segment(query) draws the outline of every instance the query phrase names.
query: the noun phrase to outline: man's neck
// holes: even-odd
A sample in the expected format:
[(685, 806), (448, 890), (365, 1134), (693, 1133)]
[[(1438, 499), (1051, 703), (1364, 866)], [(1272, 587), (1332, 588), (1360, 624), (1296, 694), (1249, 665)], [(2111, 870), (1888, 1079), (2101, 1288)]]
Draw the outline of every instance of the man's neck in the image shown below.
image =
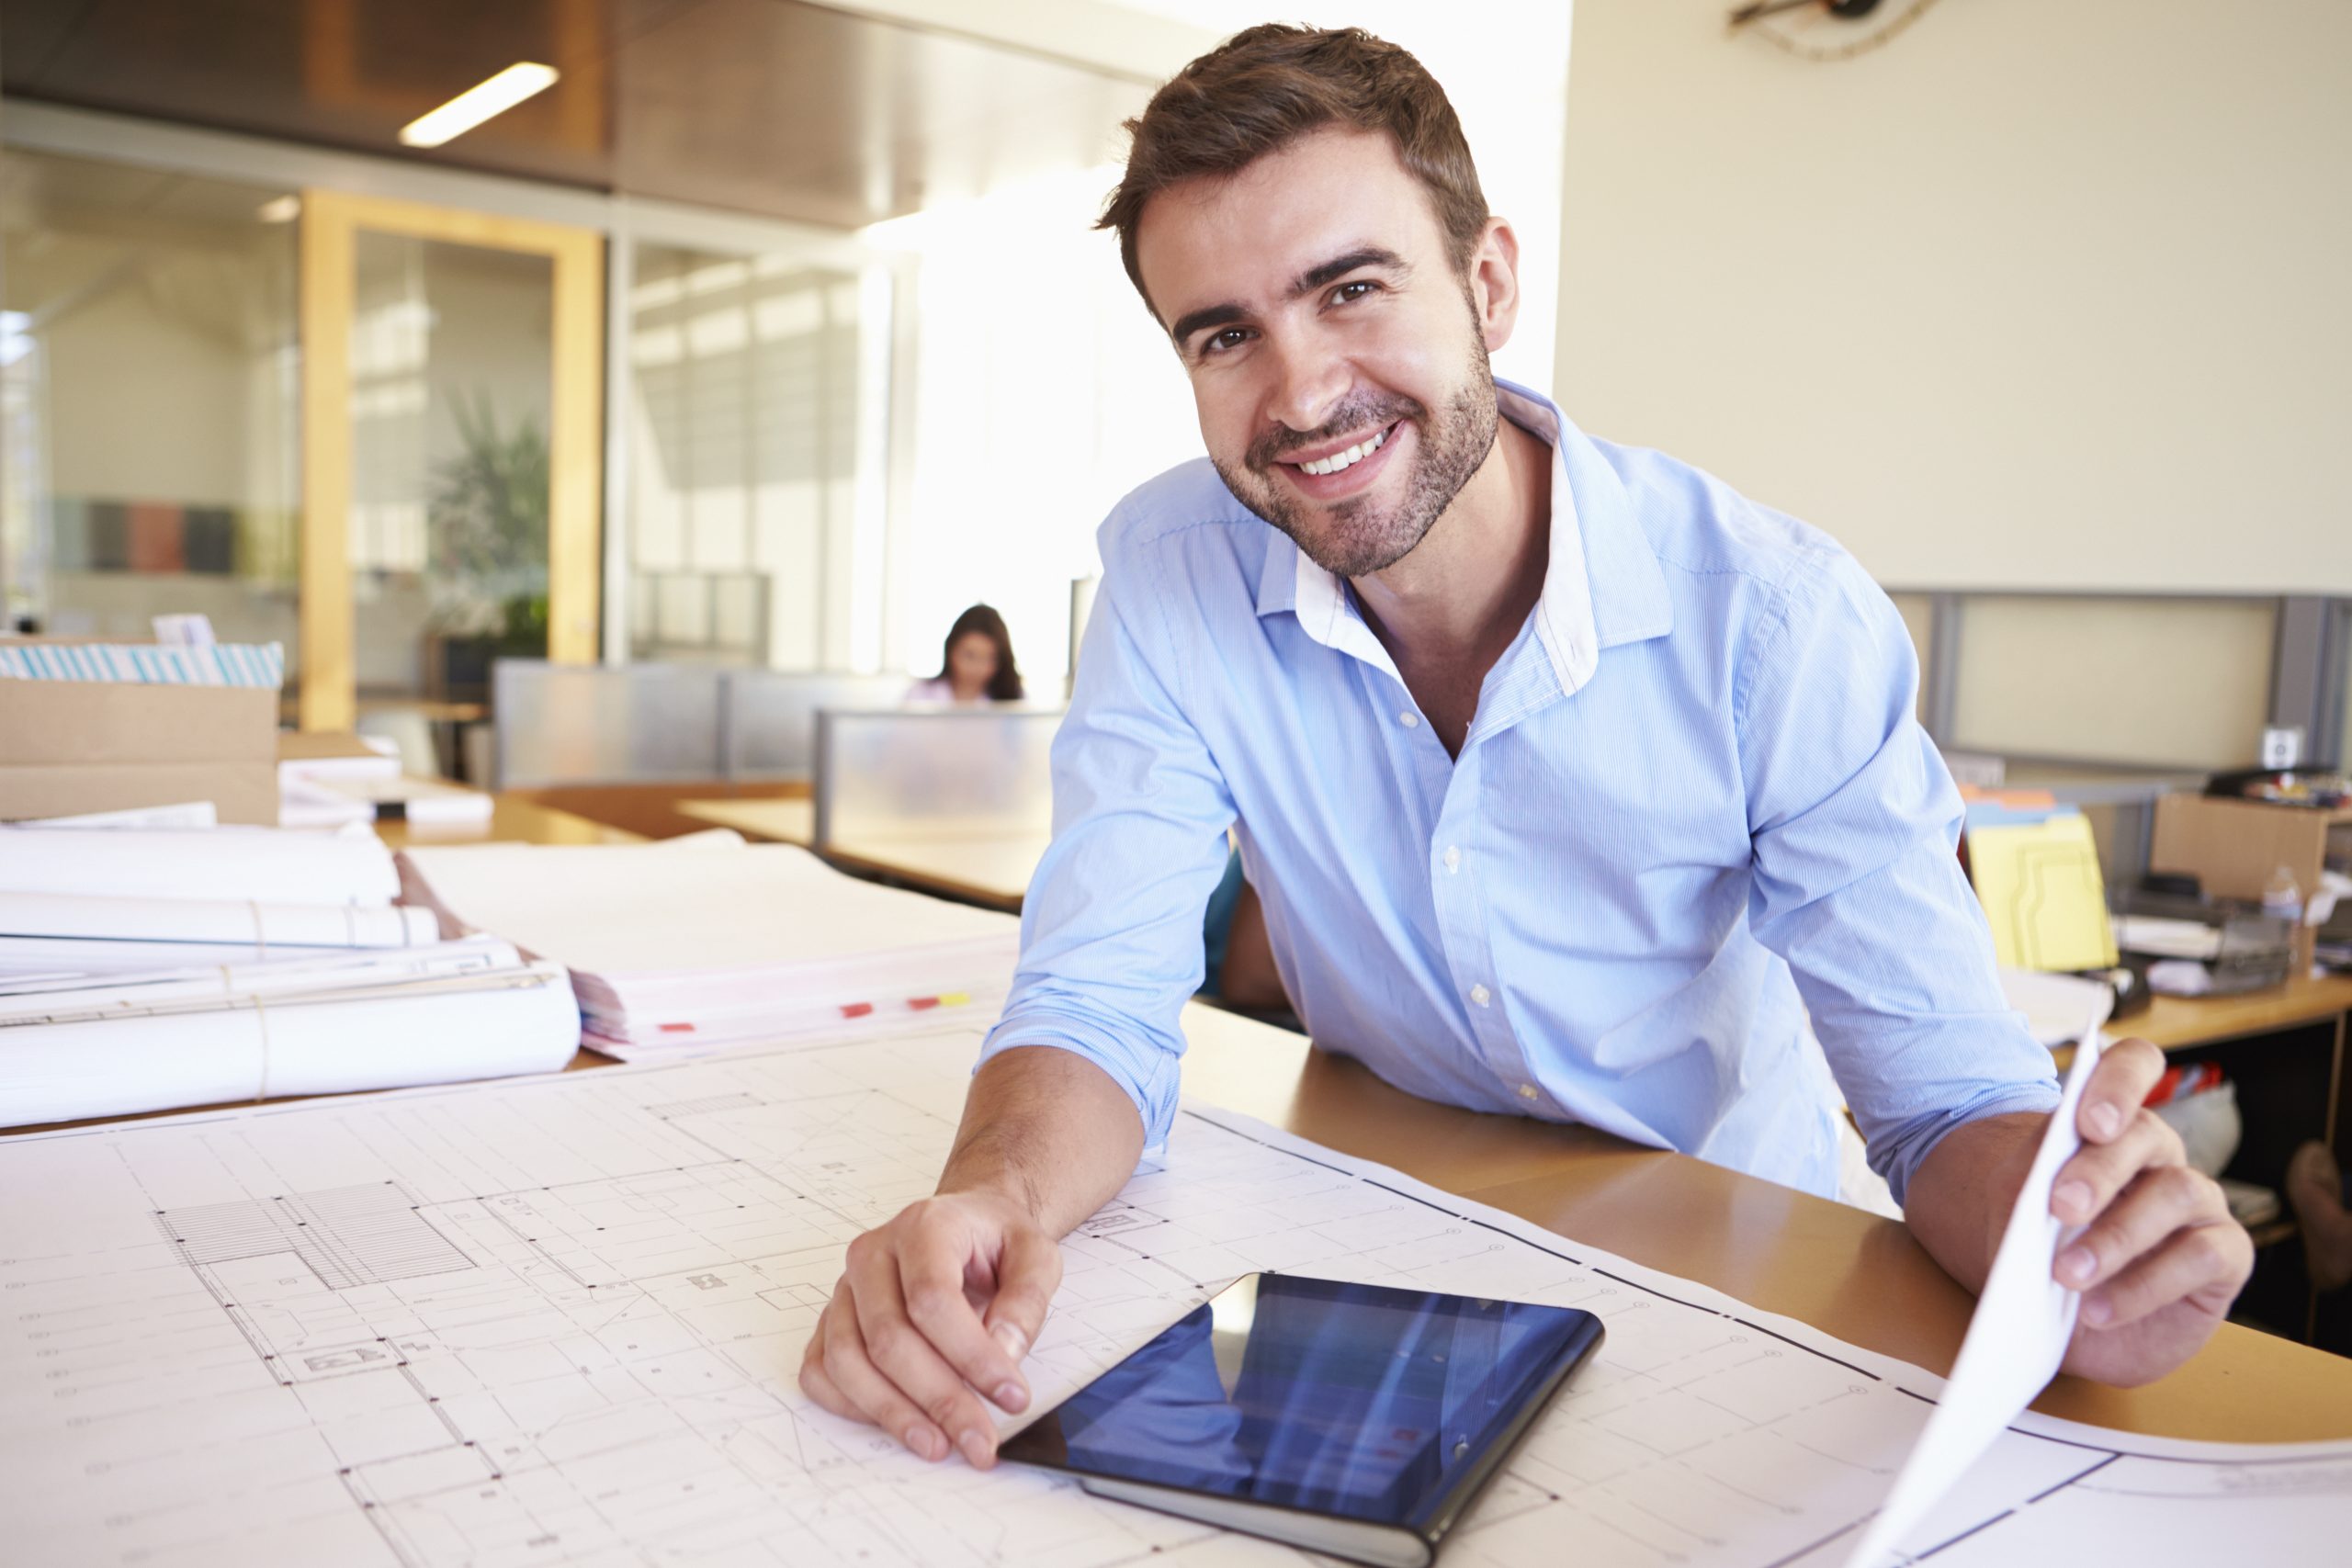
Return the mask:
[(1369, 623), (1409, 681), (1412, 668), (1470, 669), (1480, 680), (1515, 637), (1539, 598), (1548, 564), (1553, 452), (1544, 441), (1503, 417), (1498, 419), (1497, 438), (1484, 461), (1418, 546), (1404, 558), (1381, 572), (1350, 580)]

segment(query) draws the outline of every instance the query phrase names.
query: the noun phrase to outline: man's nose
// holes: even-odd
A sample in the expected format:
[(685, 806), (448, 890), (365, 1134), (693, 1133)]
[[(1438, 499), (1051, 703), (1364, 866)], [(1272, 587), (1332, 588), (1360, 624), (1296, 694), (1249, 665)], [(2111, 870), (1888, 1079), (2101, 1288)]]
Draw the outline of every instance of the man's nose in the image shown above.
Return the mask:
[(1295, 433), (1308, 433), (1321, 428), (1346, 396), (1352, 383), (1352, 372), (1342, 356), (1319, 348), (1310, 340), (1282, 345), (1274, 355), (1274, 380), (1265, 412), (1269, 418)]

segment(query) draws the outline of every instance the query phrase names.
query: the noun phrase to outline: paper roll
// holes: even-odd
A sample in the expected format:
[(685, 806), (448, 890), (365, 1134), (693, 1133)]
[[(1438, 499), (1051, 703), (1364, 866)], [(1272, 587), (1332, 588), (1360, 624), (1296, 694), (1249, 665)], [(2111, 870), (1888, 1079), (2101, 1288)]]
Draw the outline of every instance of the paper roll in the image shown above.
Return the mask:
[(19, 1125), (274, 1097), (394, 1088), (560, 1069), (571, 1060), (581, 1035), (576, 1003), (560, 966), (535, 964), (495, 988), (447, 990), (363, 1002), (293, 1004), (189, 1015), (0, 1029), (0, 1125)]
[(430, 910), (410, 907), (365, 908), (345, 904), (277, 904), (198, 898), (107, 897), (63, 893), (23, 893), (0, 890), (0, 935), (26, 938), (249, 944), (256, 948), (402, 948), (437, 942), (437, 919)]
[(389, 905), (399, 888), (390, 850), (371, 834), (348, 837), (291, 829), (228, 827), (208, 830), (169, 829), (104, 831), (70, 828), (0, 827), (0, 892), (94, 895), (106, 897), (247, 900), (266, 903)]

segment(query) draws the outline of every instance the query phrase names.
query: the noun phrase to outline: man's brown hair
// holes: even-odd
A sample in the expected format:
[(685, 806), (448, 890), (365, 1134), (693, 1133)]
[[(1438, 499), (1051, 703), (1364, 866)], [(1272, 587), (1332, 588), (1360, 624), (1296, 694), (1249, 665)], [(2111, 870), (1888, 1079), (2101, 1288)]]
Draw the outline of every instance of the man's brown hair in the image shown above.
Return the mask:
[(1139, 220), (1149, 198), (1170, 186), (1201, 176), (1228, 176), (1306, 134), (1334, 126), (1390, 136), (1408, 172), (1424, 184), (1456, 272), (1465, 272), (1489, 214), (1466, 141), (1443, 90), (1411, 53), (1358, 28), (1314, 29), (1269, 23), (1249, 28), (1191, 62), (1156, 92), (1140, 116), (1125, 122), (1132, 142), (1124, 175), (1096, 226), (1118, 231), (1125, 272), (1149, 305), (1136, 257)]

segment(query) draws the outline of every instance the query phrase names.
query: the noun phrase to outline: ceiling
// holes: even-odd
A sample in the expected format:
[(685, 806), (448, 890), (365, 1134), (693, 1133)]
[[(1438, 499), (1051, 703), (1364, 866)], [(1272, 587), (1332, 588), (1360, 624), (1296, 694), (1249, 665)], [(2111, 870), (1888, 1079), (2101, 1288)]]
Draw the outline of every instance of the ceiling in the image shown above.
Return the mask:
[[(1057, 59), (793, 0), (0, 0), (0, 93), (480, 171), (849, 228), (978, 194), (1039, 174), (1091, 165), (1116, 155), (1118, 122), (1141, 108), (1148, 85)], [(435, 151), (401, 148), (401, 125), (518, 60), (542, 61), (561, 72), (556, 86)]]

